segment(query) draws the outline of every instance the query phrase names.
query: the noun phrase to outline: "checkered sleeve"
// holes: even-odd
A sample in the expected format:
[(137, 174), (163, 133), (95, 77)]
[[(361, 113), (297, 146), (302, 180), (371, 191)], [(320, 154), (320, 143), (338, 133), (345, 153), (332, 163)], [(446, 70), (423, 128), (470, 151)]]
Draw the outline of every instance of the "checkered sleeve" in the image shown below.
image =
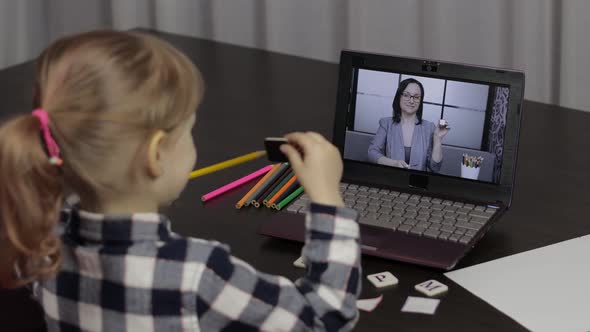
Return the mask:
[(357, 212), (351, 209), (312, 204), (306, 219), (306, 243), (302, 251), (307, 266), (305, 276), (293, 282), (283, 277), (261, 273), (246, 263), (230, 255), (228, 248), (222, 245), (215, 245), (209, 254), (198, 286), (196, 307), (200, 325), (202, 330), (240, 330), (285, 331), (324, 330), (331, 331), (352, 330), (357, 320), (356, 300), (360, 290), (360, 262), (359, 229), (357, 222)]

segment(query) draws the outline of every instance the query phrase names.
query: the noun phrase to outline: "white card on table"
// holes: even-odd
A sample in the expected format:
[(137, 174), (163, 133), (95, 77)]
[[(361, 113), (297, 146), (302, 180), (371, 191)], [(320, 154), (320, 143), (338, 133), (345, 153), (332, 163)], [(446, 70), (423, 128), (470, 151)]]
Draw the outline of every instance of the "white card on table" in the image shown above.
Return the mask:
[(417, 313), (430, 314), (430, 315), (434, 314), (440, 302), (440, 299), (434, 299), (418, 297), (409, 296), (401, 310), (403, 312)]
[(382, 301), (383, 295), (380, 295), (379, 297), (367, 299), (358, 299), (356, 303), (356, 305), (358, 309), (363, 311), (370, 312), (374, 310), (379, 304)]
[(300, 256), (298, 259), (293, 262), (293, 265), (296, 267), (305, 269), (306, 267), (305, 263), (304, 262), (303, 256)]

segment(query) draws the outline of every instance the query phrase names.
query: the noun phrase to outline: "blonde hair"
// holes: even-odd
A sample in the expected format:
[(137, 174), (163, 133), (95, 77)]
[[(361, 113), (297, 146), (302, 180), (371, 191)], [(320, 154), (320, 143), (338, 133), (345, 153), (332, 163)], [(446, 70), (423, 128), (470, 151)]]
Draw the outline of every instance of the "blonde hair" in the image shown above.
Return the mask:
[(204, 89), (201, 75), (188, 58), (168, 44), (154, 37), (137, 33), (109, 31), (97, 31), (63, 38), (50, 45), (38, 58), (33, 108), (43, 108), (49, 115), (51, 133), (61, 149), (62, 167), (50, 165), (41, 135), (39, 120), (28, 114), (18, 116), (0, 127), (0, 231), (0, 241), (3, 245), (0, 255), (0, 287), (17, 287), (33, 280), (51, 277), (60, 267), (60, 243), (55, 231), (63, 201), (63, 194), (65, 186), (91, 198), (101, 188), (114, 186), (110, 179), (101, 174), (101, 166), (116, 162), (116, 152), (127, 138), (148, 137), (158, 130), (170, 132), (189, 119), (201, 101)]

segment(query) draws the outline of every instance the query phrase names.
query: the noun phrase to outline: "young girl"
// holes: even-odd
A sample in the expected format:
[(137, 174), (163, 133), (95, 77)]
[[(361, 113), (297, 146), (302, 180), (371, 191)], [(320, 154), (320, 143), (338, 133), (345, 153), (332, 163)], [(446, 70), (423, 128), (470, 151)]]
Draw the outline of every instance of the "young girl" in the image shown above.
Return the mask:
[[(305, 276), (294, 283), (283, 277), (264, 274), (231, 255), (226, 245), (192, 238), (185, 238), (171, 232), (170, 221), (157, 211), (178, 197), (196, 160), (196, 151), (191, 132), (204, 88), (200, 73), (185, 56), (161, 40), (143, 34), (105, 31), (87, 33), (58, 40), (41, 54), (38, 63), (34, 111), (14, 118), (0, 128), (0, 287), (16, 287), (38, 281), (35, 293), (45, 311), (49, 331), (92, 330), (120, 331), (241, 330), (350, 330), (357, 320), (356, 299), (360, 289), (359, 233), (356, 212), (344, 207), (338, 186), (342, 173), (342, 164), (338, 150), (321, 136), (314, 133), (294, 133), (286, 136), (291, 143), (282, 147), (312, 202), (307, 219), (306, 243), (302, 252), (307, 265)], [(70, 206), (63, 201), (66, 191), (81, 197), (79, 203)]]

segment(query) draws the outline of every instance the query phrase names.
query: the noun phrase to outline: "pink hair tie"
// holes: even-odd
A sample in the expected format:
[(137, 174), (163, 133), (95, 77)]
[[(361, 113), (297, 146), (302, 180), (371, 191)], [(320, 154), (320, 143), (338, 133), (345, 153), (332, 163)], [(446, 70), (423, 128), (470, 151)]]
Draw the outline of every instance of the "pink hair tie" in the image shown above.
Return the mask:
[(41, 108), (33, 110), (32, 114), (34, 117), (38, 118), (45, 143), (50, 158), (49, 159), (50, 164), (60, 166), (63, 164), (63, 160), (59, 157), (60, 151), (59, 147), (51, 135), (49, 127), (49, 118), (47, 112)]

